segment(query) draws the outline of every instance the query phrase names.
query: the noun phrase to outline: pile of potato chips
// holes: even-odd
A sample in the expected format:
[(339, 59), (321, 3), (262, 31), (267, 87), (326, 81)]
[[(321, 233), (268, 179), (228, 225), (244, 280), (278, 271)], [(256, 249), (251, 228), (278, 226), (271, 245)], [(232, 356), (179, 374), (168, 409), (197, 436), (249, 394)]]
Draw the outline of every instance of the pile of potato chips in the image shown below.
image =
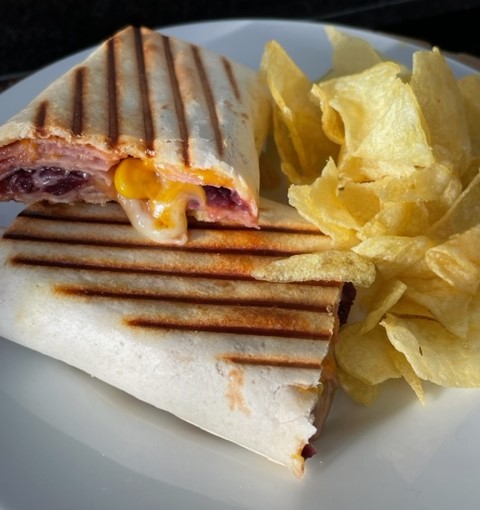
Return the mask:
[(384, 58), (366, 41), (327, 26), (327, 35), (333, 47), (332, 70), (317, 82), (311, 82), (279, 44), (273, 40), (266, 46), (260, 67), (273, 99), (273, 136), (283, 172), (288, 179), (288, 200), (302, 215), (334, 240), (334, 249), (327, 253), (296, 256), (295, 260), (281, 260), (263, 269), (256, 277), (269, 280), (341, 279), (355, 282), (358, 290), (357, 300), (362, 310), (361, 320), (343, 326), (336, 350), (341, 386), (356, 400), (363, 403), (373, 403), (382, 383), (390, 379), (403, 377), (423, 402), (424, 397), (423, 380), (450, 387), (478, 387), (480, 381), (480, 75), (455, 78), (447, 60), (437, 48), (414, 52), (410, 68)]

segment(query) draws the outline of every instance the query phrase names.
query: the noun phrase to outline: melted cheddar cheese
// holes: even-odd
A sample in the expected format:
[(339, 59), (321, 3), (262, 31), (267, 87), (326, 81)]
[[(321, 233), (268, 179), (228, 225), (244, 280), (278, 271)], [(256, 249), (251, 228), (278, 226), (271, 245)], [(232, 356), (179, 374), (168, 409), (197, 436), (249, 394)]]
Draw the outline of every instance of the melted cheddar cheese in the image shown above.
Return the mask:
[(175, 223), (184, 216), (189, 202), (193, 201), (204, 205), (206, 200), (205, 193), (201, 185), (168, 180), (161, 177), (157, 172), (153, 164), (149, 162), (134, 158), (126, 158), (119, 163), (116, 169), (114, 179), (116, 191), (124, 198), (132, 200), (145, 200), (151, 214), (155, 219), (156, 228), (166, 228), (175, 227)]

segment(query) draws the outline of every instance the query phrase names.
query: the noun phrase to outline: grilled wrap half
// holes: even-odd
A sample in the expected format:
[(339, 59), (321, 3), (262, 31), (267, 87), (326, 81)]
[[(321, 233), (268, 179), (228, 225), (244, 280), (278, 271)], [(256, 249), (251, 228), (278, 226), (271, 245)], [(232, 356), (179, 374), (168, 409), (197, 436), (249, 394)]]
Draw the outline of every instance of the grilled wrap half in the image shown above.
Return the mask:
[(258, 221), (259, 154), (268, 130), (270, 104), (256, 71), (200, 47), (146, 28), (127, 27), (100, 45), (83, 61), (51, 84), (24, 109), (0, 127), (0, 200), (17, 200), (28, 204), (43, 200), (66, 203), (81, 201), (100, 204), (114, 199), (121, 204), (135, 228), (151, 240), (184, 243), (187, 239), (187, 213), (203, 221), (227, 220), (244, 226), (256, 226)]
[(303, 476), (305, 458), (313, 453), (312, 439), (318, 434), (327, 415), (336, 388), (335, 367), (332, 352), (338, 329), (340, 308), (344, 318), (352, 299), (345, 299), (344, 282), (272, 283), (252, 279), (251, 271), (280, 257), (330, 248), (331, 240), (297, 215), (293, 208), (262, 200), (260, 210), (260, 229), (195, 222), (191, 223), (191, 240), (186, 246), (159, 245), (143, 238), (132, 228), (118, 204), (104, 206), (81, 204), (73, 206), (39, 203), (24, 210), (0, 239), (0, 336), (71, 365), (180, 418), (288, 467), (297, 476)]

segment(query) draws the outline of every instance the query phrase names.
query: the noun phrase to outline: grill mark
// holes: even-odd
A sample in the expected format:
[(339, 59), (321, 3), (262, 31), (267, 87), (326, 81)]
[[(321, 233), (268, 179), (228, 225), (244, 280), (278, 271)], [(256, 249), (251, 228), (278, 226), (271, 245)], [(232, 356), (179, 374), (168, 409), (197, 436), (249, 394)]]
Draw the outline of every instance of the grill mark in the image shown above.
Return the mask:
[(40, 211), (24, 210), (17, 215), (20, 217), (43, 221), (62, 222), (81, 223), (105, 225), (120, 225), (129, 226), (130, 222), (128, 218), (122, 219), (95, 217), (86, 217), (65, 215), (54, 215)]
[(145, 144), (147, 153), (152, 154), (154, 153), (154, 132), (152, 116), (146, 72), (145, 59), (142, 36), (140, 28), (134, 27), (133, 31), (138, 74), (142, 105), (142, 110), (144, 125)]
[(252, 326), (228, 326), (203, 324), (194, 322), (187, 324), (180, 324), (174, 321), (159, 320), (139, 317), (135, 317), (123, 320), (127, 325), (136, 328), (159, 330), (172, 329), (183, 331), (224, 334), (236, 334), (250, 336), (270, 336), (282, 338), (288, 338), (292, 340), (316, 340), (321, 341), (330, 340), (331, 336), (331, 332), (317, 331), (309, 331), (297, 329), (288, 329), (263, 328)]
[(220, 357), (225, 361), (237, 364), (255, 366), (263, 366), (284, 368), (303, 369), (311, 369), (318, 370), (323, 368), (323, 361), (307, 359), (298, 359), (262, 356), (257, 355), (227, 354)]
[[(307, 227), (303, 228), (277, 226), (275, 225), (260, 225), (260, 229), (247, 227), (240, 225), (226, 225), (211, 223), (203, 223), (192, 219), (189, 224), (188, 228), (192, 230), (250, 232), (264, 232), (307, 235), (325, 237), (322, 232)], [(57, 222), (65, 222), (98, 224), (127, 225), (131, 224), (128, 218), (122, 219), (95, 217), (86, 217), (66, 215), (55, 215), (49, 212), (35, 211), (25, 209), (18, 214), (18, 216), (37, 220), (43, 220)]]
[[(169, 276), (175, 277), (208, 279), (217, 280), (245, 281), (262, 283), (262, 280), (258, 280), (247, 274), (210, 272), (208, 271), (193, 271), (189, 268), (185, 270), (169, 270), (152, 267), (146, 267), (121, 265), (117, 266), (94, 263), (77, 262), (61, 260), (48, 260), (25, 256), (16, 255), (9, 260), (12, 265), (17, 265), (45, 267), (55, 269), (61, 269), (80, 270), (105, 272), (138, 275)], [(308, 281), (306, 282), (295, 282), (296, 285), (301, 285), (307, 287), (338, 287), (344, 284), (342, 282), (328, 281)]]
[(174, 98), (174, 103), (175, 109), (179, 132), (180, 142), (181, 143), (180, 152), (183, 162), (186, 167), (190, 167), (191, 163), (190, 158), (190, 148), (188, 128), (186, 118), (185, 107), (181, 93), (178, 78), (176, 74), (173, 55), (170, 38), (162, 34), (162, 38), (169, 77), (171, 90)]
[(225, 57), (221, 57), (222, 62), (229, 82), (232, 89), (236, 98), (239, 102), (241, 102), (241, 98), (240, 89), (236, 80), (232, 67), (230, 63)]
[(45, 132), (46, 119), (47, 115), (48, 105), (49, 105), (48, 101), (42, 101), (39, 105), (36, 113), (34, 122), (36, 129), (40, 134), (44, 134)]
[(70, 237), (55, 237), (13, 232), (6, 232), (2, 238), (10, 240), (73, 245), (91, 246), (111, 248), (133, 248), (145, 250), (186, 252), (195, 253), (208, 253), (236, 255), (254, 255), (260, 257), (284, 257), (305, 253), (301, 250), (284, 250), (263, 248), (255, 249), (255, 247), (248, 249), (241, 247), (201, 246), (183, 245), (179, 247), (156, 244), (152, 242), (151, 244), (125, 241), (112, 241), (101, 239), (90, 239)]
[(84, 111), (83, 102), (85, 82), (85, 77), (87, 70), (83, 67), (79, 67), (75, 73), (75, 88), (73, 102), (73, 113), (72, 117), (71, 130), (74, 135), (81, 135), (83, 131), (83, 121)]
[(264, 232), (281, 233), (319, 236), (320, 237), (326, 237), (323, 233), (318, 230), (312, 230), (307, 227), (304, 229), (292, 227), (284, 227), (280, 225), (260, 225), (259, 229), (255, 228), (251, 228), (239, 225), (226, 225), (211, 223), (199, 223), (193, 222), (189, 224), (188, 228), (192, 230), (230, 231), (245, 232), (253, 232), (257, 231)]
[(215, 140), (216, 148), (219, 158), (223, 157), (224, 152), (222, 131), (220, 125), (215, 105), (215, 101), (210, 81), (202, 60), (199, 48), (193, 44), (191, 47), (194, 60), (196, 66), (207, 107), (211, 125)]
[(117, 94), (116, 84), (117, 84), (116, 58), (115, 51), (115, 39), (111, 38), (107, 44), (107, 86), (108, 108), (108, 142), (110, 147), (113, 148), (118, 143), (119, 133), (118, 111)]
[(328, 313), (329, 309), (332, 305), (320, 304), (300, 303), (277, 300), (272, 300), (269, 296), (269, 301), (255, 299), (239, 298), (231, 298), (222, 295), (217, 298), (213, 297), (189, 296), (178, 296), (167, 294), (130, 291), (119, 291), (68, 285), (56, 285), (55, 290), (60, 293), (71, 296), (92, 297), (104, 299), (111, 299), (139, 301), (143, 300), (148, 301), (167, 301), (173, 303), (211, 305), (226, 305), (232, 307), (241, 307), (272, 308), (295, 311), (302, 311), (324, 313)]
[(115, 273), (130, 274), (183, 277), (239, 281), (257, 281), (253, 277), (246, 275), (227, 273), (217, 273), (196, 271), (196, 273), (190, 269), (183, 271), (162, 269), (150, 267), (129, 266), (125, 265), (122, 266), (104, 265), (96, 263), (90, 263), (56, 260), (46, 260), (25, 256), (16, 256), (9, 260), (11, 264), (15, 265), (36, 266), (57, 269), (83, 270), (92, 271), (98, 271)]

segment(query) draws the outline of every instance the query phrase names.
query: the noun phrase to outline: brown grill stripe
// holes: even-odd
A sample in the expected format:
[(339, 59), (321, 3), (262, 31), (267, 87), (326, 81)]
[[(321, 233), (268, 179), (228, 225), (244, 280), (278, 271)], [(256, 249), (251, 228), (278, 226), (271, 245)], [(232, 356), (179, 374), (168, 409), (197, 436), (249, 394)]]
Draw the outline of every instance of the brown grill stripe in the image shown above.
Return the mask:
[[(25, 256), (18, 255), (9, 260), (14, 265), (20, 265), (46, 267), (62, 269), (81, 270), (110, 272), (114, 273), (152, 275), (159, 276), (170, 276), (187, 278), (198, 278), (218, 280), (247, 281), (262, 283), (247, 274), (229, 273), (224, 273), (204, 271), (192, 271), (190, 267), (183, 271), (161, 269), (153, 267), (144, 267), (132, 265), (131, 266), (123, 265), (116, 266), (112, 265), (104, 265), (97, 263), (90, 263), (55, 260), (48, 260)], [(303, 285), (307, 287), (333, 287), (338, 287), (342, 285), (342, 282), (318, 281), (310, 281), (306, 282), (299, 282), (295, 285)]]
[(83, 103), (84, 93), (85, 79), (85, 75), (87, 71), (84, 67), (79, 67), (75, 73), (75, 88), (73, 102), (73, 113), (71, 126), (71, 130), (74, 135), (81, 135), (83, 130), (83, 118), (84, 112)]
[(34, 122), (37, 130), (38, 130), (40, 134), (44, 134), (48, 107), (48, 101), (42, 101), (39, 105), (36, 114)]
[(106, 299), (133, 300), (166, 301), (174, 303), (205, 305), (224, 305), (232, 307), (244, 306), (260, 308), (272, 308), (297, 311), (308, 311), (320, 313), (328, 313), (327, 307), (330, 305), (295, 302), (282, 301), (281, 297), (272, 299), (270, 296), (268, 301), (242, 298), (230, 298), (224, 295), (217, 298), (210, 298), (198, 296), (186, 296), (166, 294), (129, 291), (120, 291), (63, 285), (56, 285), (55, 290), (60, 293), (71, 296), (92, 297)]
[[(212, 223), (204, 223), (193, 220), (189, 224), (189, 229), (194, 230), (228, 231), (247, 232), (264, 232), (294, 234), (325, 237), (319, 230), (308, 228), (285, 227), (280, 225), (261, 225), (260, 230), (239, 225), (224, 225)], [(36, 211), (25, 209), (18, 214), (18, 216), (33, 219), (51, 221), (83, 223), (98, 224), (127, 225), (131, 224), (127, 218), (123, 219), (96, 217), (62, 215), (54, 215), (48, 212)]]
[(144, 130), (146, 149), (147, 153), (154, 154), (154, 133), (152, 115), (149, 96), (148, 83), (147, 79), (143, 44), (143, 40), (140, 28), (136, 27), (133, 29), (139, 82), (139, 86), (141, 95), (143, 119), (144, 123)]
[(225, 57), (221, 57), (226, 74), (233, 91), (236, 98), (240, 103), (241, 99), (240, 89), (236, 80), (232, 67), (230, 63)]
[(130, 221), (126, 218), (122, 219), (99, 217), (88, 217), (64, 215), (54, 215), (40, 211), (26, 210), (21, 211), (18, 215), (19, 217), (51, 222), (61, 222), (82, 223), (104, 225), (115, 225), (130, 226)]
[(318, 370), (322, 368), (322, 361), (316, 360), (304, 359), (278, 358), (257, 356), (259, 355), (252, 356), (237, 354), (229, 354), (221, 357), (223, 360), (234, 363), (243, 365), (260, 366), (258, 365), (283, 368), (306, 369), (313, 369)]
[(196, 68), (199, 76), (202, 89), (205, 98), (211, 125), (214, 135), (217, 153), (219, 157), (223, 157), (224, 150), (223, 143), (223, 137), (215, 105), (215, 101), (210, 81), (203, 63), (199, 48), (193, 44), (191, 47)]
[(153, 267), (143, 267), (132, 265), (131, 266), (123, 265), (116, 266), (112, 265), (104, 265), (97, 263), (90, 263), (56, 260), (47, 260), (24, 256), (15, 256), (9, 261), (15, 265), (22, 265), (75, 270), (102, 271), (115, 273), (163, 276), (172, 276), (224, 280), (255, 281), (253, 277), (246, 275), (228, 273), (194, 272), (189, 268), (184, 271), (178, 271), (164, 270)]
[(178, 78), (176, 74), (173, 55), (170, 38), (168, 36), (162, 35), (164, 50), (171, 88), (174, 99), (175, 108), (178, 125), (181, 148), (181, 155), (183, 162), (186, 167), (190, 167), (189, 135), (186, 118), (185, 107), (181, 93)]
[(323, 233), (318, 230), (313, 230), (308, 228), (302, 229), (293, 227), (291, 228), (278, 225), (260, 225), (260, 229), (250, 228), (239, 225), (224, 225), (212, 223), (202, 223), (193, 221), (189, 224), (188, 228), (192, 230), (230, 231), (247, 232), (253, 232), (258, 231), (263, 232), (280, 233), (306, 235), (314, 235), (321, 237), (326, 237)]
[(74, 245), (91, 246), (113, 248), (132, 248), (145, 250), (186, 252), (197, 253), (209, 253), (235, 255), (252, 255), (260, 257), (283, 257), (305, 253), (301, 249), (297, 250), (285, 250), (262, 248), (255, 248), (247, 249), (243, 247), (207, 246), (183, 245), (179, 247), (162, 245), (153, 243), (145, 243), (99, 239), (89, 239), (81, 237), (52, 237), (32, 234), (13, 232), (6, 232), (3, 237), (10, 240)]
[(112, 148), (117, 144), (119, 135), (118, 109), (116, 84), (117, 82), (116, 59), (115, 52), (115, 39), (111, 38), (107, 44), (107, 86), (108, 108), (108, 112), (109, 118), (108, 123), (108, 139), (110, 147)]
[(207, 333), (230, 334), (235, 334), (251, 336), (270, 336), (295, 340), (317, 340), (322, 341), (331, 339), (331, 333), (323, 331), (308, 331), (293, 329), (289, 329), (261, 328), (253, 326), (220, 326), (204, 324), (193, 322), (190, 324), (181, 324), (174, 322), (144, 318), (131, 318), (124, 320), (126, 324), (132, 327), (158, 330), (173, 329), (177, 330)]

